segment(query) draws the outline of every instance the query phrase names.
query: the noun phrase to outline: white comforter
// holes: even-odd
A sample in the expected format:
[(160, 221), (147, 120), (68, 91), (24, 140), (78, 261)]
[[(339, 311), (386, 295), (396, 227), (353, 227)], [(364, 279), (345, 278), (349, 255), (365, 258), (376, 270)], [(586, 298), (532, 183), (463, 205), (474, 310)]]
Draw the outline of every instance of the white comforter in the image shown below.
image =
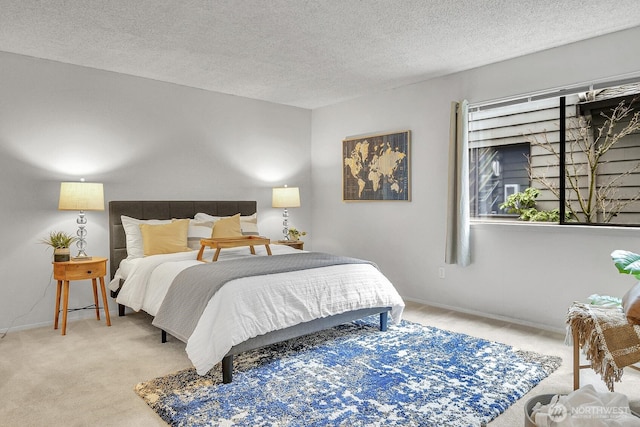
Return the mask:
[[(210, 301), (193, 333), (187, 342), (186, 351), (199, 374), (204, 374), (220, 361), (233, 346), (253, 337), (308, 321), (363, 308), (391, 306), (391, 319), (394, 324), (400, 321), (404, 307), (404, 302), (388, 279), (370, 264), (350, 264), (325, 267), (316, 269), (242, 278), (230, 281), (219, 290)], [(141, 309), (152, 315), (156, 314), (175, 276), (184, 269), (199, 263), (195, 260), (196, 252), (189, 252), (167, 255), (159, 255), (126, 262), (126, 279), (116, 301), (137, 311)], [(218, 263), (228, 259), (250, 256), (247, 248), (234, 248), (221, 251)], [(272, 254), (300, 252), (283, 245), (271, 245)], [(266, 255), (265, 247), (256, 247), (256, 255)], [(205, 259), (212, 256), (212, 251), (205, 253)], [(115, 279), (109, 288), (118, 286)]]

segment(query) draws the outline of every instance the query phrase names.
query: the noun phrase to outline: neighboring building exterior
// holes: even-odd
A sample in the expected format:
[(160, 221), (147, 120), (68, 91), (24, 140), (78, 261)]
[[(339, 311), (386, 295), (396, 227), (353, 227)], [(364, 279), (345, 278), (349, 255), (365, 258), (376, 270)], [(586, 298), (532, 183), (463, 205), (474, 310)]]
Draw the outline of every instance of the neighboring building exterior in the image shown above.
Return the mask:
[[(557, 189), (559, 182), (560, 117), (560, 97), (554, 97), (472, 110), (469, 115), (470, 179), (470, 203), (472, 216), (485, 218), (498, 217), (518, 217), (499, 208), (509, 195), (533, 187), (540, 190), (537, 206), (539, 210), (550, 210), (559, 207), (558, 197), (541, 181), (545, 181)], [(586, 199), (589, 172), (583, 147), (585, 140), (592, 141), (596, 138), (606, 119), (602, 115), (611, 116), (613, 108), (623, 101), (627, 104), (640, 105), (640, 84), (636, 83), (594, 91), (584, 92), (565, 96), (566, 128), (566, 168), (570, 176), (576, 176), (580, 192)], [(609, 206), (599, 206), (600, 214), (593, 218), (592, 222), (606, 222), (614, 224), (640, 224), (640, 149), (640, 133), (637, 131), (623, 138), (601, 157), (597, 170), (596, 183), (601, 192), (609, 190)], [(576, 199), (576, 194), (567, 182), (566, 198), (575, 212), (583, 212)], [(619, 213), (609, 220), (605, 214), (617, 203), (610, 200), (618, 198), (627, 205)], [(621, 120), (613, 131), (614, 134), (629, 123), (636, 109)], [(606, 132), (601, 136), (597, 146), (602, 148)]]

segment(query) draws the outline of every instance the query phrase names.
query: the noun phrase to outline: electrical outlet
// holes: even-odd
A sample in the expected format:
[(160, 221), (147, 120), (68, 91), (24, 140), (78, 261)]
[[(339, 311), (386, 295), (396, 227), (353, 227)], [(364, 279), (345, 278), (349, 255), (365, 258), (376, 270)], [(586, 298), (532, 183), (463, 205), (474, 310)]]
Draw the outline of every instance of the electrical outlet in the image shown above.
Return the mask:
[(438, 270), (438, 275), (440, 279), (444, 279), (445, 277), (445, 268), (443, 267), (439, 267)]

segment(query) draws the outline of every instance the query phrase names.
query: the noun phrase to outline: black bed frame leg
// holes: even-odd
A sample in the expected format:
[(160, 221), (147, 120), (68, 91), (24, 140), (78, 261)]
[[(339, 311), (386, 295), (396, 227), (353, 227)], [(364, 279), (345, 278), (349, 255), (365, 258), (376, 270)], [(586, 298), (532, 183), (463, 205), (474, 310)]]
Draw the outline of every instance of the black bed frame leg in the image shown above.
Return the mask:
[(118, 304), (118, 311), (119, 317), (121, 317), (125, 316), (125, 306), (121, 304)]
[(167, 341), (167, 334), (165, 330), (161, 330), (161, 341), (162, 343), (166, 343)]
[(233, 364), (233, 355), (228, 355), (223, 358), (222, 363), (222, 368), (223, 382), (224, 384), (228, 384), (232, 382)]
[(388, 312), (385, 311), (385, 312), (380, 313), (380, 330), (383, 331), (387, 331), (388, 321)]

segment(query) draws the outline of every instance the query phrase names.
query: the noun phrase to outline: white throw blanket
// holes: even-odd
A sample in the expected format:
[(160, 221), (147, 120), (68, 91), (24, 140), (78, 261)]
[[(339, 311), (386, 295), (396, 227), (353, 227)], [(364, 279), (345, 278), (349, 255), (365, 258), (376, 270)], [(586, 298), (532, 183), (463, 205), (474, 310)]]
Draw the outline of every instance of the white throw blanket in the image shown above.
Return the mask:
[(593, 386), (589, 384), (564, 396), (560, 395), (555, 396), (548, 405), (537, 404), (533, 409), (532, 417), (538, 427), (556, 426), (561, 427), (613, 427), (640, 426), (640, 420), (631, 413), (628, 400), (624, 394), (613, 392), (597, 392)]

